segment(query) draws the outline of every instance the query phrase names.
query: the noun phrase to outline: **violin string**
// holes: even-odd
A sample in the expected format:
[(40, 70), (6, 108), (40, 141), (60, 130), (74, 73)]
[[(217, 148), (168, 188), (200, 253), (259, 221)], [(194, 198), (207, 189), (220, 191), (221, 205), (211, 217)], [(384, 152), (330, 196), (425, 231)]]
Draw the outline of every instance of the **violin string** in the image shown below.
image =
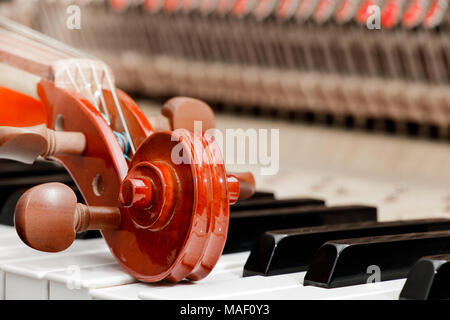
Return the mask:
[(116, 131), (113, 131), (113, 132), (117, 139), (121, 148), (123, 149), (123, 153), (126, 160), (130, 161), (131, 160), (128, 156), (128, 153), (130, 145), (127, 139), (123, 133), (120, 133)]
[[(93, 77), (96, 84), (96, 90), (97, 94), (90, 90), (94, 90), (92, 85), (88, 83), (80, 65), (75, 61), (76, 68), (85, 87), (88, 91), (92, 98), (95, 103), (93, 104), (97, 111), (102, 115), (106, 122), (110, 125), (110, 115), (107, 108), (103, 93), (101, 89), (102, 87), (92, 62), (90, 62), (90, 66), (92, 71)], [(112, 130), (117, 139), (123, 151), (124, 156), (127, 161), (131, 161), (128, 155), (128, 150), (132, 148), (131, 137), (126, 132), (122, 133)], [(113, 98), (117, 108), (118, 101), (112, 81), (107, 71), (106, 66), (103, 66), (109, 85), (113, 86), (111, 90), (113, 94)], [(64, 68), (69, 76), (73, 85), (76, 87), (77, 91), (80, 91), (73, 76), (70, 72), (70, 68), (67, 66), (66, 62), (63, 62)], [(98, 94), (104, 111), (102, 113), (99, 109), (98, 103), (95, 97)], [(129, 130), (128, 129), (125, 121), (123, 126), (125, 130)], [(122, 111), (119, 106), (118, 112)]]
[(80, 57), (98, 60), (93, 56), (77, 50), (72, 47), (61, 42), (29, 28), (15, 22), (1, 15), (0, 20), (0, 27), (7, 30), (14, 32), (16, 34), (28, 39), (36, 42), (35, 45), (38, 45), (41, 49), (52, 50), (58, 53), (62, 53), (69, 56), (76, 57)]
[(64, 69), (68, 76), (71, 83), (74, 87), (77, 92), (79, 92), (81, 91), (72, 75), (70, 71), (68, 66), (64, 63)]
[(105, 76), (111, 91), (115, 106), (116, 106), (119, 116), (121, 122), (125, 131), (126, 137), (128, 139), (130, 146), (131, 151), (134, 156), (135, 152), (135, 147), (131, 138), (130, 132), (127, 124), (121, 107), (117, 96), (116, 91), (109, 73), (105, 64), (103, 64), (103, 68)]
[(92, 91), (92, 84), (87, 81), (81, 68), (81, 67), (77, 61), (75, 64), (79, 74), (82, 82), (90, 98), (91, 99), (94, 106), (97, 110), (97, 111), (101, 111), (99, 109), (98, 103), (95, 98)]
[(96, 85), (96, 91), (94, 95), (99, 98), (103, 111), (102, 114), (108, 125), (111, 125), (111, 120), (110, 116), (105, 100), (103, 93), (102, 85), (98, 78), (97, 73), (92, 62), (90, 62), (90, 65), (94, 81)]

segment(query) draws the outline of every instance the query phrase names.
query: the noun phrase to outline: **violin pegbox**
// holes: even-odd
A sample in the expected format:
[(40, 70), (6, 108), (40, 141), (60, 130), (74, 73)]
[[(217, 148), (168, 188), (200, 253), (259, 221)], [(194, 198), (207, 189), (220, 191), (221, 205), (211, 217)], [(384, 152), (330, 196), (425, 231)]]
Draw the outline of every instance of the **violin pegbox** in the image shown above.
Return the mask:
[[(137, 242), (146, 247), (144, 258), (158, 268), (147, 268), (144, 276), (142, 270), (136, 277), (141, 280), (151, 282), (167, 279), (176, 282), (186, 278), (197, 280), (206, 277), (213, 268), (222, 253), (228, 232), (229, 212), (229, 205), (235, 203), (238, 199), (251, 196), (254, 191), (254, 181), (251, 173), (227, 175), (219, 148), (213, 137), (207, 133), (198, 134), (186, 129), (178, 128), (174, 131), (158, 131), (151, 134), (140, 146), (130, 163), (130, 170), (121, 185), (119, 194), (122, 216), (128, 216), (127, 224), (123, 224), (121, 228), (140, 231), (136, 235)], [(170, 120), (172, 126), (184, 126), (192, 130), (193, 121), (202, 121), (209, 128), (214, 125), (214, 115), (209, 107), (205, 103), (195, 99), (180, 97), (169, 100), (161, 110)], [(189, 106), (191, 110), (202, 111), (193, 116), (185, 111)], [(161, 246), (151, 246), (150, 243), (157, 243)]]
[[(158, 269), (148, 274), (146, 278), (156, 281), (166, 278), (172, 281), (179, 281), (185, 278), (201, 279), (209, 273), (219, 258), (224, 246), (228, 228), (229, 212), (229, 203), (227, 178), (223, 164), (214, 153), (214, 146), (202, 137), (206, 152), (213, 163), (207, 163), (207, 159), (200, 157), (202, 151), (194, 140), (192, 133), (187, 131), (180, 135), (162, 131), (153, 134), (142, 144), (133, 158), (129, 173), (122, 183), (119, 195), (122, 205), (122, 214), (126, 214), (132, 224), (124, 228), (141, 229), (142, 243), (147, 242), (146, 237), (153, 243), (164, 244), (164, 252), (174, 254), (174, 258), (163, 254), (164, 259), (161, 259), (161, 247), (149, 246), (146, 255), (150, 261), (158, 261), (158, 266), (164, 265), (163, 272)], [(182, 151), (184, 161), (173, 160), (173, 150)], [(234, 195), (239, 187), (232, 178), (231, 190)]]

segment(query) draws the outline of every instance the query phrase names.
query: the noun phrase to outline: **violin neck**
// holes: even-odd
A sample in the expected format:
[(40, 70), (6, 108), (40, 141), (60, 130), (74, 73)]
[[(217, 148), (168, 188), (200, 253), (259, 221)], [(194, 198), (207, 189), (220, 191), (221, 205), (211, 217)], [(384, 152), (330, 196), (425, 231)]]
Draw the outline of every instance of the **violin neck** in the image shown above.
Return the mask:
[[(105, 88), (111, 86), (114, 82), (111, 70), (102, 61), (86, 55), (68, 46), (28, 28), (24, 27), (4, 18), (0, 18), (0, 65), (3, 71), (8, 70), (9, 75), (0, 77), (0, 86), (9, 87), (18, 81), (11, 81), (11, 79), (18, 78), (23, 79), (23, 72), (36, 76), (40, 79), (44, 79), (55, 83), (56, 86), (77, 92), (83, 95), (82, 91), (93, 86)], [(24, 88), (11, 88), (23, 93), (29, 94), (29, 83), (23, 83)], [(24, 77), (29, 81), (36, 82), (36, 77)]]

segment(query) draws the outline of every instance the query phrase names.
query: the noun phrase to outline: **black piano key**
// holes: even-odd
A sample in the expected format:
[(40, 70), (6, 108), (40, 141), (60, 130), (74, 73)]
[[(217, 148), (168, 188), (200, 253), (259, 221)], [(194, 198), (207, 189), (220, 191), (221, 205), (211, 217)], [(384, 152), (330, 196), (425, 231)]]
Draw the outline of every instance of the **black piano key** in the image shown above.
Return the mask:
[(7, 197), (2, 197), (1, 207), (0, 212), (0, 224), (4, 225), (13, 226), (14, 224), (14, 213), (16, 205), (18, 201), (21, 196), (27, 189), (25, 188), (21, 188), (11, 191), (13, 192), (9, 192)]
[(33, 165), (25, 164), (18, 162), (2, 159), (0, 162), (0, 224), (9, 225), (13, 226), (13, 221), (15, 205), (22, 194), (28, 189), (39, 184), (49, 182), (60, 182), (74, 185), (72, 179), (63, 167), (55, 162), (47, 161), (36, 161)]
[(241, 200), (237, 203), (240, 203), (254, 200), (255, 199), (263, 199), (261, 198), (268, 199), (275, 199), (275, 194), (271, 192), (261, 191), (256, 191), (252, 196), (251, 198), (245, 200)]
[[(28, 188), (19, 188), (10, 193), (8, 198), (7, 198), (1, 203), (0, 212), (0, 225), (14, 226), (14, 213), (17, 202), (24, 192), (28, 190)], [(96, 230), (89, 230), (84, 232), (75, 234), (77, 239), (86, 239), (101, 238), (101, 233)], [(82, 195), (73, 183), (67, 183), (75, 192), (77, 196), (78, 202), (83, 202)]]
[[(56, 162), (39, 160), (31, 165), (13, 161), (1, 159), (0, 162), (0, 224), (14, 226), (14, 214), (16, 203), (25, 191), (32, 187), (43, 183), (52, 182), (59, 182), (64, 183), (71, 187), (76, 193), (78, 202), (84, 203), (83, 198), (71, 177), (64, 167)], [(76, 235), (77, 239), (88, 239), (101, 237), (100, 231), (90, 230)]]
[(0, 159), (0, 186), (11, 184), (18, 178), (24, 178), (33, 179), (32, 177), (36, 176), (55, 175), (63, 175), (65, 176), (64, 180), (67, 181), (67, 177), (70, 178), (70, 176), (64, 168), (63, 166), (53, 161), (49, 161), (39, 160), (32, 164), (26, 164), (14, 161), (8, 160)]
[(419, 260), (413, 267), (409, 273), (399, 298), (402, 300), (446, 300), (450, 299), (450, 254), (445, 255), (441, 255), (425, 257)]
[(306, 205), (308, 206), (302, 206), (272, 209), (250, 210), (231, 212), (230, 222), (228, 236), (224, 251), (226, 253), (250, 250), (258, 238), (260, 234), (269, 230), (278, 229), (283, 229), (295, 227), (302, 227), (346, 223), (368, 221), (377, 221), (377, 210), (375, 207), (354, 205), (355, 206), (343, 206), (327, 207), (318, 205), (314, 206)]
[(274, 209), (290, 207), (307, 206), (315, 206), (319, 205), (324, 206), (325, 204), (324, 200), (315, 199), (307, 198), (283, 199), (265, 198), (253, 198), (253, 197), (247, 200), (239, 201), (235, 205), (230, 206), (231, 215), (238, 211), (244, 211), (266, 209)]
[(293, 229), (269, 231), (261, 235), (258, 241), (252, 249), (251, 253), (244, 267), (243, 276), (261, 275), (265, 276), (304, 271), (306, 271), (317, 250), (326, 242), (332, 240), (376, 236), (445, 230), (450, 230), (450, 219), (428, 219), (426, 220), (417, 220), (386, 222), (379, 223), (375, 222), (366, 222), (351, 224), (335, 225)]
[(101, 232), (98, 230), (89, 230), (81, 233), (77, 233), (76, 235), (76, 239), (81, 239), (83, 240), (100, 238), (102, 237)]
[(380, 270), (380, 281), (384, 281), (405, 278), (415, 262), (423, 256), (450, 253), (450, 231), (434, 231), (436, 232), (412, 233), (408, 234), (338, 240), (329, 241), (320, 248), (314, 257), (305, 276), (304, 285), (312, 285), (327, 288), (331, 288), (362, 284), (372, 279), (372, 274), (369, 270), (375, 267)]

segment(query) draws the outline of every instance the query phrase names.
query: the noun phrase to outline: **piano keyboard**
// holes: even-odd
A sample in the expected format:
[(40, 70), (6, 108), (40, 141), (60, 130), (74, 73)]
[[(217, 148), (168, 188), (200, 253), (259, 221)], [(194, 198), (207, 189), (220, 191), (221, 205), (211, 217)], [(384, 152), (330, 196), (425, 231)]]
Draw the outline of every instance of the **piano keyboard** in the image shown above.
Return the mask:
[[(211, 275), (196, 283), (185, 281), (176, 285), (167, 283), (151, 284), (139, 283), (123, 271), (114, 261), (102, 239), (86, 240), (76, 240), (73, 246), (63, 253), (51, 255), (34, 251), (21, 243), (12, 227), (1, 227), (0, 267), (1, 271), (0, 293), (4, 299), (117, 299), (184, 299), (188, 297), (192, 299), (397, 299), (405, 281), (404, 279), (334, 289), (330, 290), (312, 287), (303, 287), (305, 272), (294, 273), (268, 277), (259, 276), (243, 277), (242, 271), (249, 254), (248, 251), (223, 255)], [(12, 242), (6, 244), (5, 239)]]
[[(401, 291), (403, 299), (427, 298), (428, 292), (420, 283), (428, 280), (436, 289), (432, 292), (437, 297), (444, 298), (449, 296), (450, 286), (448, 280), (448, 263), (450, 255), (444, 255), (422, 259), (413, 268), (413, 264), (422, 254), (426, 256), (430, 253), (450, 252), (449, 246), (445, 244), (450, 235), (448, 231), (401, 234), (400, 226), (404, 225), (411, 226), (414, 222), (395, 222), (400, 234), (394, 229), (389, 236), (366, 238), (356, 238), (348, 240), (355, 244), (364, 242), (367, 247), (361, 247), (359, 251), (363, 256), (345, 256), (347, 269), (342, 264), (334, 272), (341, 273), (342, 279), (337, 276), (329, 277), (335, 281), (331, 286), (314, 283), (316, 278), (321, 279), (320, 271), (328, 265), (321, 257), (320, 251), (313, 260), (308, 271), (292, 272), (269, 276), (255, 275), (250, 276), (243, 271), (251, 260), (247, 251), (235, 253), (223, 254), (214, 270), (206, 279), (196, 282), (186, 281), (176, 284), (166, 283), (148, 284), (140, 283), (123, 271), (110, 254), (106, 245), (102, 239), (76, 240), (73, 246), (63, 252), (51, 255), (33, 250), (21, 243), (12, 227), (0, 225), (0, 297), (7, 300), (18, 299), (52, 300), (69, 299), (139, 299), (150, 300), (173, 299), (240, 299), (286, 300), (333, 299), (398, 299)], [(398, 273), (382, 268), (381, 282), (365, 283), (370, 274), (361, 273), (360, 270), (347, 270), (366, 266), (373, 262), (380, 262), (380, 258), (403, 272)], [(400, 246), (385, 246), (378, 257), (369, 246), (382, 245), (386, 238), (398, 242)], [(423, 225), (428, 223), (430, 228), (448, 228), (450, 220), (419, 221)], [(424, 279), (423, 275), (424, 263), (432, 264), (439, 276), (434, 277), (434, 272)], [(426, 238), (434, 240), (434, 246), (421, 246), (422, 240)], [(343, 230), (352, 230), (352, 224), (333, 227)], [(337, 241), (329, 241), (319, 250), (324, 250)], [(290, 252), (292, 254), (302, 254), (302, 246)], [(258, 248), (254, 247), (251, 254), (257, 253)], [(406, 276), (411, 269), (410, 279), (406, 280)], [(382, 223), (378, 227), (385, 228), (387, 223)], [(328, 229), (324, 226), (310, 229)], [(323, 287), (337, 287), (329, 290)], [(273, 259), (283, 259), (278, 256)], [(371, 221), (370, 225), (377, 226)]]
[[(364, 267), (363, 273), (352, 274), (355, 283), (330, 289), (308, 284), (309, 263), (315, 263), (314, 254), (324, 242), (333, 243), (351, 238), (370, 237), (367, 245), (373, 245), (377, 238), (392, 234), (400, 238), (415, 232), (429, 237), (448, 229), (450, 214), (450, 192), (448, 188), (450, 151), (447, 144), (438, 141), (403, 138), (286, 123), (275, 120), (256, 119), (219, 114), (217, 118), (217, 128), (280, 128), (280, 170), (276, 176), (260, 176), (258, 166), (229, 165), (232, 169), (253, 171), (259, 191), (254, 199), (239, 203), (232, 209), (231, 227), (225, 252), (210, 275), (199, 282), (184, 281), (178, 284), (163, 283), (147, 284), (138, 282), (122, 270), (112, 257), (103, 239), (77, 239), (72, 247), (61, 253), (51, 254), (39, 252), (24, 246), (11, 226), (0, 226), (0, 294), (2, 299), (184, 299), (354, 299), (403, 299), (444, 297), (449, 287), (446, 266), (446, 253), (423, 247), (418, 256), (396, 269), (395, 278), (385, 280), (380, 260), (381, 282), (365, 283), (372, 274)], [(430, 264), (441, 276), (416, 277)], [(306, 263), (293, 258), (297, 252), (311, 254)], [(146, 102), (140, 101), (147, 115), (158, 111)], [(299, 235), (301, 230), (315, 236), (316, 240)], [(407, 270), (419, 269), (411, 274), (411, 278), (406, 279)], [(435, 287), (428, 295), (422, 288)], [(280, 241), (275, 251), (272, 240)], [(416, 262), (422, 255), (431, 257)], [(261, 239), (259, 234), (268, 231)]]

